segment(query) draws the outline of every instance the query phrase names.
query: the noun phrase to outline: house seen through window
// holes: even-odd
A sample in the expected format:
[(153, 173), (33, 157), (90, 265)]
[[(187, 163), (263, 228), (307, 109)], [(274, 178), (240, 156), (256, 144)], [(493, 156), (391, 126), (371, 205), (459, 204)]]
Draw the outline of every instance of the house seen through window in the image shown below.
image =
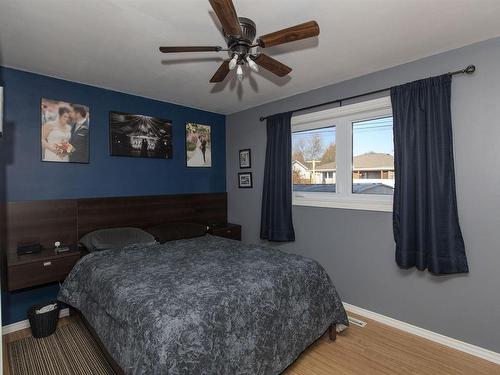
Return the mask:
[(393, 128), (392, 117), (385, 117), (387, 118), (375, 119), (352, 123), (352, 169), (353, 173), (352, 184), (352, 192), (355, 194), (375, 194), (392, 195), (394, 188), (394, 157)]
[[(394, 188), (394, 150), (392, 130), (392, 117), (355, 122), (352, 125), (352, 194), (373, 194), (392, 195)], [(294, 132), (292, 136), (292, 178), (294, 191), (315, 192), (336, 192), (336, 130), (335, 126)]]
[(336, 141), (335, 126), (311, 130), (294, 132), (292, 136), (292, 173), (293, 187), (294, 191), (325, 192), (336, 192)]

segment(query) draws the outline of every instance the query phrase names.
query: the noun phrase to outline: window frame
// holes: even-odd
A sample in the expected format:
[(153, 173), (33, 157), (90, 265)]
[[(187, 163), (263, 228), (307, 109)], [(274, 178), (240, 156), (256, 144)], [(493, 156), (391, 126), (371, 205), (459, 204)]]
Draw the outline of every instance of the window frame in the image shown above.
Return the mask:
[(393, 208), (393, 195), (365, 194), (356, 194), (352, 192), (352, 175), (353, 123), (374, 119), (393, 116), (390, 96), (379, 98), (301, 115), (293, 116), (291, 120), (292, 136), (294, 132), (335, 126), (336, 136), (336, 192), (313, 192), (293, 191), (292, 185), (292, 205), (303, 206), (335, 208), (392, 212)]

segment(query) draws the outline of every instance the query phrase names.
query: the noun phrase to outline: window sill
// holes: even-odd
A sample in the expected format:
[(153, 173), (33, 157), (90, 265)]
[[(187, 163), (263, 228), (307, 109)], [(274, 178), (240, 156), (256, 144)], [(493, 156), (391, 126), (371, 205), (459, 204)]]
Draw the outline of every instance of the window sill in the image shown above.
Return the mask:
[(389, 199), (348, 199), (316, 199), (300, 197), (293, 197), (292, 205), (297, 206), (303, 206), (327, 208), (335, 208), (344, 209), (361, 210), (372, 211), (389, 212), (393, 212), (393, 206), (392, 197)]

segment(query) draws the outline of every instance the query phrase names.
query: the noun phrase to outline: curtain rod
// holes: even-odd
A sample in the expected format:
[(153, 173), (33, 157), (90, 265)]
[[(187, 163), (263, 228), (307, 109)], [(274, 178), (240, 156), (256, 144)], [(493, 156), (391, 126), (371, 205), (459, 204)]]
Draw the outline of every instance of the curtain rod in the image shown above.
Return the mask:
[[(308, 106), (293, 110), (292, 112), (298, 112), (323, 106), (331, 104), (339, 103), (341, 107), (343, 101), (345, 101), (361, 97), (375, 94), (383, 92), (390, 90), (390, 86), (389, 88), (385, 88), (349, 97), (343, 98)], [(461, 74), (470, 74), (474, 73), (476, 69), (475, 65), (469, 65), (464, 69), (446, 73), (451, 76)], [(266, 120), (270, 116), (260, 117), (260, 121)]]

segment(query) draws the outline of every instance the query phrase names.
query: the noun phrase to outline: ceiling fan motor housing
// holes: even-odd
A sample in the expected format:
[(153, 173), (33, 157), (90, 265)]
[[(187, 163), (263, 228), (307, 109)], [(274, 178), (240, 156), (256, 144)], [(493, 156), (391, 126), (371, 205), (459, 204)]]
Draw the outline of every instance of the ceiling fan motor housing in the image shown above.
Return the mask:
[(228, 48), (228, 52), (229, 56), (233, 56), (234, 53), (236, 53), (240, 56), (240, 60), (243, 60), (245, 56), (249, 53), (250, 47), (256, 35), (256, 24), (251, 20), (247, 18), (243, 17), (238, 17), (239, 22), (241, 29), (241, 35), (238, 37), (230, 36), (224, 31), (226, 37)]

